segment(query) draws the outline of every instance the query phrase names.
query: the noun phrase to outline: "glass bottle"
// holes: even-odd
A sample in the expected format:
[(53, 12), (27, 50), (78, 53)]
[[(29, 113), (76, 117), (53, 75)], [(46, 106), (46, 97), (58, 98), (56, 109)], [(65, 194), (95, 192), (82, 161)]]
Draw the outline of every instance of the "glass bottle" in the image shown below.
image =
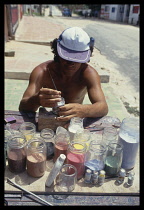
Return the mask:
[(95, 140), (94, 140), (90, 142), (89, 150), (86, 153), (85, 160), (85, 164), (86, 168), (88, 168), (94, 171), (99, 171), (103, 169), (104, 169), (105, 163), (106, 151), (106, 147), (100, 144), (97, 144)]
[(112, 143), (108, 145), (108, 148), (105, 161), (105, 169), (106, 175), (112, 176), (117, 175), (121, 167), (123, 152), (122, 146), (120, 144)]
[(47, 158), (46, 151), (46, 145), (42, 138), (34, 138), (30, 140), (27, 145), (27, 163), (26, 161), (27, 167), (27, 172), (30, 176), (35, 177), (40, 177), (44, 175), (46, 168), (46, 156)]
[(105, 178), (105, 171), (103, 170), (102, 169), (99, 173), (98, 179), (98, 183), (100, 186), (104, 184)]
[(124, 181), (126, 174), (126, 173), (125, 169), (121, 168), (118, 175), (117, 182), (118, 184), (122, 184)]
[(123, 147), (123, 151), (122, 168), (128, 170), (132, 169), (135, 165), (136, 158), (139, 146), (139, 119), (135, 117), (129, 117), (131, 118), (127, 118), (123, 119), (123, 120), (120, 126), (119, 136), (118, 143), (122, 145)]
[(72, 141), (74, 139), (75, 133), (79, 130), (83, 130), (84, 129), (83, 126), (83, 118), (76, 117), (72, 117), (74, 118), (71, 118), (70, 123), (68, 127), (68, 129), (70, 137), (70, 141)]
[(26, 143), (27, 143), (25, 138), (22, 133), (18, 133), (16, 134), (11, 136), (7, 142), (7, 150), (8, 166), (10, 171), (14, 173), (20, 173), (26, 170)]
[(130, 186), (134, 185), (133, 184), (134, 178), (135, 173), (133, 172), (129, 172), (128, 177), (127, 185)]
[(61, 154), (67, 155), (67, 151), (69, 143), (69, 134), (65, 133), (58, 133), (55, 137), (54, 153), (53, 161), (55, 162), (60, 155)]
[(85, 171), (85, 167), (84, 163), (86, 150), (86, 145), (82, 143), (76, 142), (71, 142), (68, 147), (67, 154), (67, 164), (70, 164), (76, 167), (77, 171), (77, 179), (81, 179), (83, 176)]
[(55, 135), (53, 130), (48, 128), (44, 128), (46, 129), (42, 129), (40, 133), (41, 138), (42, 137), (46, 144), (47, 150), (47, 159), (49, 159), (53, 158), (54, 154), (54, 135)]

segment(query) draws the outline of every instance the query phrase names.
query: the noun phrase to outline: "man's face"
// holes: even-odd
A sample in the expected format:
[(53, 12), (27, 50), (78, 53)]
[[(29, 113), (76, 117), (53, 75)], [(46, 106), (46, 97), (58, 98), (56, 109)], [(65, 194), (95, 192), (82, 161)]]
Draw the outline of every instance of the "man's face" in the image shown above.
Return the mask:
[(78, 69), (79, 71), (80, 66), (81, 68), (81, 63), (79, 63), (71, 61), (64, 60), (64, 59), (60, 57), (60, 60), (59, 58), (61, 66), (63, 71), (67, 74), (74, 74)]

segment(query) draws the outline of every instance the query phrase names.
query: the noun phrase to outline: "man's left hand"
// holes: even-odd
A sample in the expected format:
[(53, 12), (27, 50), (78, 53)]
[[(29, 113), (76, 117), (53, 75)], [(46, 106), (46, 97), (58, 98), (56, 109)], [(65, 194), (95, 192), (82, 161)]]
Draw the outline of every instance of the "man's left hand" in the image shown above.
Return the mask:
[(59, 112), (58, 110), (59, 117), (57, 117), (57, 120), (60, 121), (67, 121), (71, 119), (73, 117), (77, 117), (84, 118), (85, 116), (84, 105), (83, 105), (76, 103), (70, 103), (68, 104), (67, 104), (63, 106), (59, 107)]

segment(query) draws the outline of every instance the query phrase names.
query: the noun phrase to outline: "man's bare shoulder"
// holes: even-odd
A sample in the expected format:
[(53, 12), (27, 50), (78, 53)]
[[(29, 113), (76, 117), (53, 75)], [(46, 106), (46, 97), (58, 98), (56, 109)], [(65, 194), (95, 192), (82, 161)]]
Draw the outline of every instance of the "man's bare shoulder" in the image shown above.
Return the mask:
[(83, 69), (84, 75), (88, 76), (87, 75), (87, 74), (90, 75), (98, 75), (98, 73), (96, 69), (90, 65), (89, 64), (85, 64)]

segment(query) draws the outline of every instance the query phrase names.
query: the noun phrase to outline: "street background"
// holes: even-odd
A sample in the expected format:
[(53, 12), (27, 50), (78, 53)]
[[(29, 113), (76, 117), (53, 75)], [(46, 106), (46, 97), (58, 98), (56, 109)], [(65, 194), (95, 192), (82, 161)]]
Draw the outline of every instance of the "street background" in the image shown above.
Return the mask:
[[(95, 38), (95, 48), (89, 64), (93, 66), (99, 73), (102, 79), (101, 85), (109, 107), (109, 111), (108, 115), (117, 117), (121, 120), (129, 115), (138, 116), (139, 114), (139, 102), (138, 79), (136, 85), (129, 75), (134, 74), (138, 78), (138, 71), (135, 67), (135, 74), (131, 68), (131, 74), (124, 74), (119, 67), (119, 65), (107, 56), (107, 51), (100, 50), (101, 46), (97, 43), (103, 43), (102, 30), (106, 40), (109, 36), (112, 36), (111, 31), (121, 30), (124, 34), (124, 30), (129, 31), (135, 35), (137, 44), (138, 38), (139, 28), (126, 24), (113, 23), (112, 21), (107, 21), (96, 19), (80, 17), (74, 14), (70, 17), (63, 17), (60, 11), (55, 7), (53, 7), (53, 16), (49, 17), (49, 8), (45, 10), (45, 17), (29, 16), (23, 16), (15, 35), (15, 40), (8, 41), (5, 45), (5, 51), (15, 51), (15, 57), (5, 57), (5, 109), (10, 110), (18, 110), (18, 106), (24, 92), (28, 84), (29, 75), (35, 66), (47, 60), (52, 60), (53, 56), (49, 44), (54, 38), (58, 38), (62, 31), (67, 28), (73, 26), (78, 26), (84, 29), (89, 35), (94, 37), (94, 29), (94, 27), (99, 34), (99, 39)], [(125, 54), (120, 50), (116, 52), (121, 64), (124, 65), (123, 59), (130, 50), (130, 46), (125, 53)], [(112, 54), (112, 44), (111, 48), (104, 43), (102, 48), (110, 48), (110, 54)], [(90, 103), (87, 94), (83, 104)], [(138, 50), (136, 49), (133, 55), (138, 58)], [(119, 43), (126, 44), (126, 40), (119, 40)], [(107, 28), (110, 32), (109, 34), (105, 31)], [(93, 31), (87, 31), (90, 27)], [(136, 43), (133, 43), (132, 51)], [(127, 68), (129, 71), (130, 67), (128, 64)]]

